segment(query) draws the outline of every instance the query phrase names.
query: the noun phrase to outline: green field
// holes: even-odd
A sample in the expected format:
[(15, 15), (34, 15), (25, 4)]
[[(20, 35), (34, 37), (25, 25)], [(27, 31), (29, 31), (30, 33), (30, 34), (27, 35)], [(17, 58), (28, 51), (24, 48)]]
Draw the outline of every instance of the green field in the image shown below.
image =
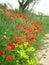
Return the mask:
[[(0, 60), (0, 65), (37, 65), (38, 63), (37, 59), (36, 58), (36, 50), (40, 49), (42, 45), (43, 45), (45, 44), (41, 42), (43, 41), (41, 41), (43, 37), (46, 33), (49, 33), (49, 17), (47, 16), (41, 16), (29, 14), (27, 13), (28, 14), (24, 13), (23, 14), (21, 13), (15, 13), (15, 10), (14, 12), (10, 10), (5, 9), (4, 11), (4, 9), (0, 9), (0, 55), (1, 59), (0, 57), (1, 62)], [(9, 57), (11, 58), (8, 58)]]

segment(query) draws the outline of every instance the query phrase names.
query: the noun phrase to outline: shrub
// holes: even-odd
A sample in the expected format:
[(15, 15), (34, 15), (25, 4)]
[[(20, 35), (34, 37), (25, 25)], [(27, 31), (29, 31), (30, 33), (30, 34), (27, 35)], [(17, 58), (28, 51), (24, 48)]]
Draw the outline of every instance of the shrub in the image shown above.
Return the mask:
[[(35, 49), (34, 48), (30, 46), (31, 45), (27, 43), (29, 42), (25, 42), (20, 44), (20, 41), (18, 45), (18, 43), (15, 43), (17, 44), (11, 43), (8, 45), (6, 50), (2, 51), (5, 53), (3, 54), (2, 55), (0, 50), (0, 56), (1, 62), (0, 60), (0, 65), (4, 65), (2, 64), (7, 65), (37, 65), (38, 63), (37, 58), (36, 60), (36, 56)], [(9, 47), (10, 49), (9, 51), (8, 49)], [(14, 45), (15, 45), (15, 46), (14, 47)]]

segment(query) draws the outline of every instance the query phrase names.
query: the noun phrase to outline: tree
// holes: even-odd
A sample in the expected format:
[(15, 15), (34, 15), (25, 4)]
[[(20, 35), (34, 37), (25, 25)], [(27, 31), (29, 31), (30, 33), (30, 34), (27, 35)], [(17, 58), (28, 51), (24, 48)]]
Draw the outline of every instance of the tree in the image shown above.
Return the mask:
[(33, 7), (39, 0), (18, 0), (18, 1), (20, 8), (22, 11), (23, 12), (26, 7), (31, 3), (33, 3)]

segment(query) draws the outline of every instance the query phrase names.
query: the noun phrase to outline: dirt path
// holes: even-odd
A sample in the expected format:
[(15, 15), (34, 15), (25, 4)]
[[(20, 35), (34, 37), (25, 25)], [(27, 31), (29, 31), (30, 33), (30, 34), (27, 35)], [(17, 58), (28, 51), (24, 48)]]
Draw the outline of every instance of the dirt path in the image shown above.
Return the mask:
[(42, 42), (47, 43), (41, 48), (43, 49), (38, 50), (37, 56), (40, 64), (38, 65), (49, 65), (49, 34), (45, 34), (45, 36), (42, 40)]

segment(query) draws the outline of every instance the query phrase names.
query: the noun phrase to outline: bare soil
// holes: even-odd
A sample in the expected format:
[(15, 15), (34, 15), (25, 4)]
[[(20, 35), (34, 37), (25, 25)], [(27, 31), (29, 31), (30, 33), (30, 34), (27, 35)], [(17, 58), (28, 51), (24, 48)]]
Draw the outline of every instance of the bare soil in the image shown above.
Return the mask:
[(41, 49), (37, 51), (37, 57), (39, 61), (39, 65), (49, 65), (49, 33), (47, 34), (45, 34), (44, 38), (43, 36), (42, 42), (46, 43)]

